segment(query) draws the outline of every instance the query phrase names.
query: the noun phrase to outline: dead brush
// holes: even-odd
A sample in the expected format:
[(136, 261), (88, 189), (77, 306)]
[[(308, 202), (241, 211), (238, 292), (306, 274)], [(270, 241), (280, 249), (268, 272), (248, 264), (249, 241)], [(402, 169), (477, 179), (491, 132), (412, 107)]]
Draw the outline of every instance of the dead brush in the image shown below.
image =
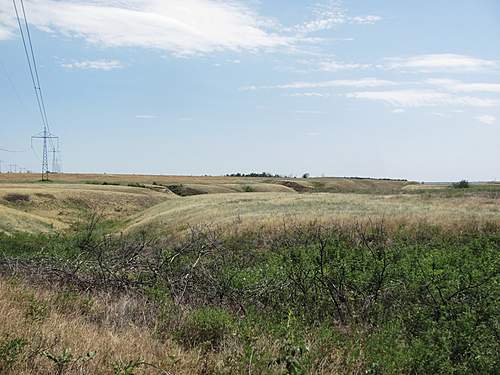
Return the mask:
[(4, 195), (3, 199), (7, 201), (7, 202), (14, 203), (27, 202), (31, 201), (31, 199), (30, 195), (26, 194), (16, 193), (9, 193), (5, 195)]

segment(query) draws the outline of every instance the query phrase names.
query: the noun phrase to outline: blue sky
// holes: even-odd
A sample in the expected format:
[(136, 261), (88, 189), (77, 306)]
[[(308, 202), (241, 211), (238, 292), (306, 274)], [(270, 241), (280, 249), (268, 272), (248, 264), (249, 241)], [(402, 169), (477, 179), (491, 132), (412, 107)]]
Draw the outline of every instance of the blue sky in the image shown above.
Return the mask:
[[(434, 180), (500, 180), (500, 4), (499, 0), (351, 1), (161, 0), (25, 0), (52, 131), (61, 137), (62, 161), (65, 172), (86, 172), (215, 175), (241, 171), (265, 171), (290, 175), (366, 176)], [(11, 0), (0, 0), (0, 148), (27, 152), (11, 153), (0, 151), (4, 164), (14, 163), (38, 171), (40, 146), (30, 149), (30, 136), (42, 129)]]

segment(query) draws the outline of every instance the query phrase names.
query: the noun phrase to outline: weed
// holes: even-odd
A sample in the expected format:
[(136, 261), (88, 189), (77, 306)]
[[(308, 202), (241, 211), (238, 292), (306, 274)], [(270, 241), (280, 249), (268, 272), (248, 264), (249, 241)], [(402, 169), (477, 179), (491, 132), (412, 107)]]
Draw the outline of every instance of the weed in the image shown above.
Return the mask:
[(135, 371), (139, 369), (141, 367), (145, 365), (145, 362), (141, 359), (137, 359), (135, 360), (131, 360), (127, 362), (119, 361), (117, 361), (112, 364), (113, 370), (115, 375), (134, 375)]
[(1, 343), (0, 344), (0, 373), (7, 370), (11, 368), (18, 359), (19, 356), (22, 352), (27, 343), (24, 339), (20, 338), (16, 338), (14, 339), (8, 339)]
[(45, 301), (38, 299), (33, 295), (30, 295), (28, 299), (28, 305), (25, 313), (25, 317), (29, 320), (36, 322), (40, 322), (44, 320), (47, 316), (49, 311), (49, 306)]
[(81, 356), (75, 357), (71, 352), (70, 348), (65, 348), (60, 354), (56, 354), (46, 351), (41, 354), (48, 359), (54, 364), (55, 370), (57, 375), (63, 375), (65, 370), (72, 365), (78, 363), (86, 362), (91, 360), (95, 357), (96, 353), (94, 352), (89, 352)]

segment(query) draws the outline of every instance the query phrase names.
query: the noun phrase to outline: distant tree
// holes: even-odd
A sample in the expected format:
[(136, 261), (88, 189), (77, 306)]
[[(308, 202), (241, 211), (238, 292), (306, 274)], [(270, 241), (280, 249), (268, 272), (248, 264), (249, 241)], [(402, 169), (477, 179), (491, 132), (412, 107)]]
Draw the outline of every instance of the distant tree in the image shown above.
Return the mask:
[(465, 189), (470, 187), (470, 185), (468, 181), (466, 180), (462, 180), (460, 181), (452, 184), (452, 187), (458, 189)]
[(302, 176), (302, 178), (306, 179), (310, 177), (310, 174), (308, 173), (304, 173)]

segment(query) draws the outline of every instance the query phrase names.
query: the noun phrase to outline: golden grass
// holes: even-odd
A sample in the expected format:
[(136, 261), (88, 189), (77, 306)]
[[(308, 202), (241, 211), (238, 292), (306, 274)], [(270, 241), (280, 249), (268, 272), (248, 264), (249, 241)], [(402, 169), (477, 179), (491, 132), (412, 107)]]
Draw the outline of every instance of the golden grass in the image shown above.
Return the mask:
[[(67, 184), (0, 184), (0, 230), (10, 232), (17, 230), (31, 232), (41, 232), (67, 228), (72, 224), (84, 218), (88, 212), (96, 211), (102, 214), (104, 218), (111, 220), (122, 220), (130, 216), (165, 200), (175, 198), (173, 194), (160, 193), (147, 189), (122, 186), (110, 186)], [(27, 202), (10, 202), (5, 199), (8, 195), (13, 193), (27, 195), (31, 199)]]
[(296, 222), (316, 220), (323, 221), (359, 221), (384, 218), (388, 220), (411, 221), (426, 221), (434, 223), (454, 223), (466, 221), (500, 221), (500, 200), (479, 196), (443, 198), (445, 197), (429, 197), (418, 195), (390, 195), (344, 194), (321, 193), (317, 194), (257, 193), (241, 194), (209, 195), (195, 196), (169, 200), (152, 207), (132, 217), (129, 222), (128, 230), (136, 230), (142, 228), (154, 228), (163, 231), (173, 231), (185, 229), (189, 226), (208, 224), (225, 225), (236, 222), (247, 226), (281, 224), (283, 220)]
[[(81, 295), (77, 296), (80, 300), (73, 300), (65, 303), (58, 300), (62, 294), (45, 288), (36, 288), (0, 278), (0, 346), (10, 340), (21, 339), (27, 344), (10, 369), (0, 369), (1, 373), (7, 375), (56, 375), (54, 364), (43, 355), (44, 351), (58, 355), (68, 348), (75, 357), (84, 355), (89, 352), (96, 352), (95, 357), (91, 360), (70, 364), (64, 371), (64, 375), (97, 374), (114, 374), (113, 365), (119, 362), (126, 363), (140, 359), (157, 367), (142, 366), (133, 374), (169, 374), (182, 375), (205, 374), (282, 374), (284, 370), (283, 366), (261, 366), (257, 368), (254, 362), (241, 362), (244, 355), (244, 344), (233, 336), (227, 337), (219, 351), (205, 351), (201, 349), (187, 349), (176, 343), (168, 333), (160, 338), (153, 333), (155, 323), (150, 321), (152, 314), (148, 314), (148, 307), (140, 301), (127, 296), (115, 297), (108, 295), (85, 297)], [(345, 358), (341, 352), (331, 351), (316, 367), (315, 374), (331, 374), (337, 372)], [(278, 357), (280, 349), (280, 343), (267, 337), (260, 337), (254, 344), (255, 353), (264, 352)], [(357, 368), (351, 364), (351, 369)]]
[(68, 228), (65, 224), (59, 221), (14, 209), (0, 205), (0, 231), (9, 233), (13, 231), (22, 231), (32, 233), (40, 233), (49, 232), (55, 230), (60, 230)]
[[(173, 185), (177, 184), (190, 185), (196, 185), (201, 187), (214, 186), (242, 192), (244, 186), (252, 186), (259, 185), (258, 191), (267, 191), (272, 192), (283, 191), (281, 183), (285, 181), (291, 181), (297, 184), (312, 188), (316, 186), (323, 189), (332, 189), (342, 191), (346, 190), (350, 191), (357, 190), (363, 191), (376, 190), (399, 190), (411, 183), (402, 181), (386, 180), (356, 179), (337, 178), (333, 177), (303, 179), (298, 177), (293, 179), (260, 177), (253, 178), (247, 177), (203, 176), (174, 176), (127, 174), (54, 174), (50, 176), (51, 181), (58, 183), (86, 183), (90, 182), (101, 183), (105, 182), (109, 183), (130, 184), (128, 183)], [(0, 174), (0, 183), (11, 183), (15, 182), (28, 183), (40, 182), (40, 174)], [(216, 188), (214, 192), (230, 192), (226, 190), (221, 191)]]
[[(496, 195), (480, 194), (471, 194), (460, 196), (445, 196), (441, 194), (400, 194), (308, 193), (297, 194), (294, 188), (281, 185), (278, 180), (271, 183), (268, 179), (238, 178), (218, 177), (184, 177), (166, 176), (170, 184), (175, 181), (205, 194), (187, 197), (179, 197), (159, 186), (144, 188), (124, 186), (69, 183), (4, 183), (0, 184), (0, 230), (10, 232), (17, 230), (32, 232), (43, 232), (68, 228), (73, 224), (85, 219), (91, 211), (101, 212), (105, 219), (116, 222), (116, 229), (133, 230), (152, 227), (161, 231), (182, 231), (190, 226), (207, 224), (228, 225), (235, 222), (247, 227), (266, 225), (272, 226), (285, 220), (302, 221), (320, 220), (360, 221), (380, 218), (411, 221), (425, 220), (437, 223), (443, 223), (476, 220), (486, 220), (499, 221), (500, 203)], [(372, 188), (386, 191), (391, 187), (398, 186), (402, 189), (413, 189), (422, 185), (406, 185), (402, 182), (324, 178), (320, 179), (299, 179), (292, 181), (305, 187), (332, 186), (346, 190), (356, 186), (358, 190)], [(13, 203), (4, 199), (10, 193), (30, 195), (30, 201)], [(84, 178), (92, 175), (62, 175), (66, 178)], [(132, 176), (115, 176), (122, 179)], [(145, 176), (133, 176), (141, 180)], [(197, 182), (184, 184), (187, 180)], [(112, 175), (101, 175), (109, 179)]]
[[(125, 299), (118, 299), (114, 301), (94, 300), (92, 305), (95, 310), (87, 317), (98, 316), (99, 312), (107, 316), (107, 320), (95, 323), (85, 317), (86, 313), (78, 311), (63, 313), (52, 307), (56, 296), (51, 292), (32, 289), (14, 285), (0, 280), (0, 313), (3, 319), (0, 323), (0, 338), (4, 341), (8, 338), (20, 338), (28, 342), (28, 353), (33, 351), (32, 358), (23, 358), (10, 370), (10, 374), (55, 374), (53, 364), (41, 354), (45, 350), (59, 355), (65, 349), (70, 349), (75, 356), (82, 355), (88, 352), (97, 352), (93, 360), (72, 366), (64, 374), (113, 374), (113, 363), (120, 361), (125, 362), (140, 359), (168, 368), (168, 360), (181, 354), (181, 349), (171, 341), (162, 342), (155, 340), (149, 332), (142, 327), (129, 324), (121, 329), (119, 319), (126, 319), (125, 315), (133, 308), (132, 301)], [(175, 374), (187, 374), (201, 365), (196, 363), (201, 359), (197, 353), (183, 353), (180, 357), (183, 363), (175, 366)], [(44, 316), (34, 317), (26, 315), (34, 301), (42, 306), (48, 306), (48, 313)], [(143, 369), (136, 374), (159, 372)], [(117, 322), (109, 321), (111, 317), (116, 318)]]

